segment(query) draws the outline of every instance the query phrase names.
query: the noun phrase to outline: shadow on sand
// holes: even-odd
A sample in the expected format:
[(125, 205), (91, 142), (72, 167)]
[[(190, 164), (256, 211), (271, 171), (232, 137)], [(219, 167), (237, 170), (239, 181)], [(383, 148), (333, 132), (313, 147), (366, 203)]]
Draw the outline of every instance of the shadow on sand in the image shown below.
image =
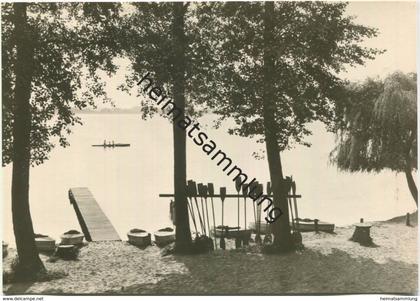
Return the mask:
[(340, 250), (334, 249), (332, 254), (324, 255), (318, 252), (307, 249), (302, 252), (283, 255), (274, 255), (248, 254), (236, 251), (218, 252), (208, 255), (184, 256), (174, 256), (175, 261), (184, 263), (188, 270), (189, 274), (172, 274), (155, 284), (148, 284), (128, 287), (119, 293), (132, 294), (263, 294), (338, 294), (363, 293), (383, 293), (414, 294), (417, 290), (417, 265), (394, 261), (390, 260), (384, 264), (379, 264), (371, 259), (361, 258), (353, 258), (348, 254)]

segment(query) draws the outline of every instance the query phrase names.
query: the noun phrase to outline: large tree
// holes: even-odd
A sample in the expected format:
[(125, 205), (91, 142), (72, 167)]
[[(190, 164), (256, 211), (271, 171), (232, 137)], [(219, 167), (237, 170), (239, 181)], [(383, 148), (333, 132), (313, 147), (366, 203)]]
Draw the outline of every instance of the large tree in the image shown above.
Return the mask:
[[(58, 137), (60, 146), (68, 145), (65, 135), (71, 132), (71, 127), (81, 120), (73, 114), (72, 108), (80, 109), (94, 105), (94, 100), (105, 96), (103, 86), (97, 73), (98, 68), (112, 73), (116, 68), (111, 60), (117, 53), (112, 37), (115, 19), (118, 15), (118, 5), (110, 4), (18, 3), (3, 3), (2, 9), (2, 147), (2, 166), (13, 163), (12, 178), (12, 218), (18, 256), (18, 263), (16, 269), (16, 276), (21, 279), (34, 278), (38, 272), (44, 271), (44, 267), (39, 257), (35, 244), (34, 233), (29, 204), (29, 176), (31, 164), (40, 164), (48, 158), (48, 153), (54, 145), (51, 138)], [(84, 77), (87, 84), (81, 84)]]
[[(172, 98), (176, 106), (181, 112), (177, 119), (184, 119), (185, 112), (190, 116), (198, 116), (202, 111), (197, 107), (193, 108), (193, 101), (207, 97), (210, 91), (208, 84), (215, 62), (211, 52), (212, 46), (210, 40), (202, 39), (201, 31), (209, 28), (211, 22), (207, 23), (208, 14), (199, 14), (197, 8), (202, 4), (177, 2), (171, 3), (154, 3), (132, 3), (135, 9), (133, 14), (127, 20), (122, 37), (127, 43), (124, 48), (131, 61), (134, 72), (128, 76), (127, 85), (123, 88), (128, 89), (135, 86), (144, 75), (149, 72), (155, 86), (163, 88), (168, 98)], [(175, 209), (176, 219), (176, 236), (175, 251), (179, 253), (190, 253), (192, 240), (189, 223), (186, 190), (186, 132), (173, 121), (173, 141)], [(152, 116), (159, 111), (158, 106), (147, 95), (142, 101), (143, 118)], [(139, 86), (138, 95), (144, 94), (144, 86)], [(165, 116), (166, 112), (160, 112)]]
[(308, 126), (311, 122), (319, 120), (328, 123), (335, 119), (334, 105), (341, 95), (342, 82), (337, 74), (347, 66), (361, 64), (367, 59), (372, 59), (380, 51), (360, 46), (363, 39), (372, 37), (377, 34), (375, 29), (356, 24), (351, 17), (345, 16), (346, 3), (304, 2), (284, 2), (211, 3), (207, 6), (218, 12), (217, 23), (209, 39), (217, 41), (215, 54), (219, 62), (217, 79), (223, 83), (216, 88), (215, 97), (206, 100), (206, 104), (224, 119), (233, 118), (237, 126), (230, 129), (229, 133), (249, 137), (257, 136), (260, 142), (265, 142), (271, 182), (273, 183), (274, 205), (282, 210), (283, 214), (274, 223), (274, 247), (279, 250), (288, 250), (292, 248), (287, 199), (287, 184), (283, 175), (280, 152), (297, 144), (309, 145), (303, 140), (305, 136), (311, 134)]
[(368, 79), (361, 83), (355, 83), (348, 85), (345, 101), (338, 112), (342, 119), (337, 124), (337, 145), (331, 153), (331, 159), (341, 170), (353, 172), (361, 171), (370, 172), (379, 172), (384, 169), (388, 169), (398, 172), (405, 172), (408, 186), (416, 205), (418, 205), (416, 184), (411, 173), (417, 169), (417, 87), (416, 74), (404, 74), (400, 72), (396, 72), (383, 79)]

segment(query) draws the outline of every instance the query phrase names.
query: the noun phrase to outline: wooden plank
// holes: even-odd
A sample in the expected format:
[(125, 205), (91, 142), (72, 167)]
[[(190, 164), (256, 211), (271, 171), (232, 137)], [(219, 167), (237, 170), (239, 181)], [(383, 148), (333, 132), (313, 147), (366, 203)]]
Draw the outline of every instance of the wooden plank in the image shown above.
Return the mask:
[(115, 229), (98, 204), (89, 189), (85, 187), (78, 187), (69, 189), (69, 195), (70, 201), (74, 208), (79, 221), (79, 223), (85, 236), (87, 241), (112, 241), (121, 240)]

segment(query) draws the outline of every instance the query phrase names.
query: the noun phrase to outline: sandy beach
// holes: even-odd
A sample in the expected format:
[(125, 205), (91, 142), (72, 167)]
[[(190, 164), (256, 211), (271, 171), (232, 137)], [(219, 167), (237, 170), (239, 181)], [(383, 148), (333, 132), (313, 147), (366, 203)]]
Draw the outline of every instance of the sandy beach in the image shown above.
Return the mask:
[[(230, 250), (218, 250), (210, 254), (191, 256), (162, 256), (159, 247), (152, 246), (142, 250), (125, 242), (107, 242), (89, 243), (81, 249), (78, 260), (72, 261), (57, 260), (51, 263), (46, 255), (41, 255), (47, 269), (53, 273), (66, 275), (56, 279), (44, 282), (4, 284), (4, 294), (178, 294), (315, 294), (380, 293), (413, 294), (417, 293), (417, 220), (415, 226), (407, 227), (401, 219), (394, 222), (375, 222), (370, 232), (376, 247), (364, 247), (349, 240), (354, 230), (354, 226), (336, 228), (335, 234), (321, 233), (303, 233), (304, 250), (286, 255), (265, 255), (260, 253), (257, 246), (252, 245), (245, 249), (233, 250), (233, 241), (228, 241)], [(9, 268), (15, 254), (15, 250), (9, 250), (9, 254), (3, 261), (5, 272)]]

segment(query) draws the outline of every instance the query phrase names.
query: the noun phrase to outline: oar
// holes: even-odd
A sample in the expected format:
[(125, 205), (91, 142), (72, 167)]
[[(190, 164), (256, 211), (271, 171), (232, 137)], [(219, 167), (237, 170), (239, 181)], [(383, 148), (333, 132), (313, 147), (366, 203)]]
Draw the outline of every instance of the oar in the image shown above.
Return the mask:
[(196, 183), (193, 181), (188, 181), (188, 185), (189, 184), (191, 188), (190, 188), (192, 192), (192, 195), (194, 198), (197, 209), (199, 219), (201, 227), (201, 232), (204, 233), (204, 228), (202, 219), (200, 213), (200, 211), (197, 199), (197, 190)]
[(206, 210), (207, 226), (208, 234), (209, 238), (211, 236), (210, 223), (208, 211), (208, 206), (207, 202), (208, 190), (207, 186), (203, 184), (202, 189), (203, 194), (205, 203)]
[[(242, 195), (244, 198), (244, 221), (245, 225), (244, 229), (246, 230), (247, 221), (246, 218), (246, 210), (248, 191), (248, 185), (243, 184), (242, 187)], [(244, 244), (248, 245), (249, 243), (249, 241), (248, 236), (245, 242), (244, 240)]]
[(198, 186), (198, 192), (200, 197), (201, 203), (202, 214), (203, 220), (204, 230), (204, 234), (207, 235), (206, 226), (206, 222), (205, 213), (203, 197), (203, 185), (202, 183), (198, 183), (197, 188)]
[(224, 236), (224, 202), (226, 195), (226, 187), (221, 187), (220, 190), (220, 195), (222, 203), (222, 229), (220, 241), (220, 248), (224, 250), (225, 250), (226, 246)]
[[(261, 204), (257, 204), (257, 213), (258, 225), (258, 229), (255, 241), (256, 241), (257, 244), (261, 244), (262, 240), (260, 235), (261, 231)], [(256, 189), (256, 194), (262, 196), (263, 190), (263, 185), (258, 183), (258, 185)]]
[[(271, 195), (271, 194), (273, 191), (273, 187), (271, 186), (271, 182), (267, 182), (267, 195)], [(271, 230), (269, 226), (268, 225), (268, 229), (267, 230), (269, 235), (270, 241), (271, 243)], [(266, 235), (267, 237), (267, 232)]]
[[(245, 199), (248, 195), (248, 193), (250, 193), (250, 196), (254, 196), (255, 195), (255, 191), (252, 189), (257, 185), (254, 183), (249, 187), (247, 186), (249, 185), (243, 185), (242, 190), (243, 188), (243, 193), (245, 197)], [(253, 208), (254, 217), (255, 229), (255, 234), (257, 231), (257, 221), (256, 216), (255, 201), (252, 202)], [(248, 187), (249, 189), (249, 191), (248, 192)]]
[[(288, 201), (290, 209), (292, 221), (292, 227), (294, 233), (295, 231), (295, 223), (293, 211), (292, 202), (290, 197), (288, 197)], [(290, 188), (288, 192), (289, 195), (291, 188), (291, 187)]]
[(215, 249), (217, 249), (216, 233), (215, 216), (214, 205), (213, 201), (214, 191), (214, 187), (213, 183), (208, 183), (208, 193), (210, 197), (211, 201), (212, 210), (213, 222), (213, 235), (214, 239)]
[(293, 200), (295, 209), (296, 223), (296, 228), (298, 232), (299, 230), (299, 221), (298, 212), (297, 201), (295, 196), (296, 194), (296, 185), (295, 181), (292, 182), (292, 186)]
[(240, 195), (241, 185), (241, 181), (240, 177), (236, 177), (235, 184), (238, 195), (237, 203), (238, 217), (238, 230), (239, 232), (240, 224)]
[(194, 225), (196, 236), (197, 238), (198, 234), (198, 231), (194, 214), (193, 208), (191, 208), (192, 204), (192, 196), (193, 192), (191, 190), (191, 185), (187, 185), (186, 189), (187, 191), (187, 197), (191, 202), (191, 206), (190, 203), (187, 199), (187, 205), (189, 209), (192, 220)]

